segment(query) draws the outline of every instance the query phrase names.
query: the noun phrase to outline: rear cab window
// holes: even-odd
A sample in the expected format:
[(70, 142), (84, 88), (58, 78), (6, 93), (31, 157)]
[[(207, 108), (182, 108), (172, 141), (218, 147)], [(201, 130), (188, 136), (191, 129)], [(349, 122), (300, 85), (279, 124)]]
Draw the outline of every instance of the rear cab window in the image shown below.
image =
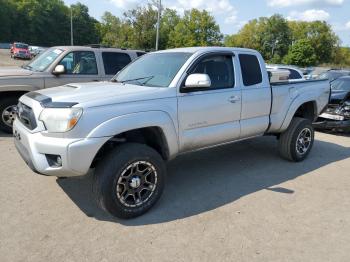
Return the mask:
[(131, 58), (127, 53), (115, 52), (102, 52), (102, 56), (105, 73), (107, 75), (114, 75), (122, 69), (131, 62)]
[(244, 86), (252, 86), (256, 85), (261, 84), (263, 80), (262, 75), (260, 64), (258, 59), (256, 55), (250, 54), (239, 54), (239, 60), (241, 68), (242, 78)]

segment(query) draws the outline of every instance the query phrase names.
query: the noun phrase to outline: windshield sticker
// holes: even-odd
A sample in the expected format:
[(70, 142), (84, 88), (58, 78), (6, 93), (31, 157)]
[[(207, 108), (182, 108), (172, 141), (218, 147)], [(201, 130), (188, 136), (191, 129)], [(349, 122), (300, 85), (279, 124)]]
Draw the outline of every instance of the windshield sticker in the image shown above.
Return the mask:
[(63, 51), (59, 49), (56, 49), (52, 51), (57, 54), (58, 54), (58, 55), (62, 53)]

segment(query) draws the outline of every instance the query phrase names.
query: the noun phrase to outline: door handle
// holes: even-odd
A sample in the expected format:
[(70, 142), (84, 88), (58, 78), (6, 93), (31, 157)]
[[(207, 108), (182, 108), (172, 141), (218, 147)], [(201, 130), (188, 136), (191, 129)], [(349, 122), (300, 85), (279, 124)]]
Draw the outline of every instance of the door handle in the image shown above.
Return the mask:
[(94, 79), (91, 81), (95, 82), (99, 82), (99, 80), (98, 79)]
[(232, 96), (227, 100), (232, 103), (236, 103), (236, 102), (240, 101), (240, 97), (238, 96)]

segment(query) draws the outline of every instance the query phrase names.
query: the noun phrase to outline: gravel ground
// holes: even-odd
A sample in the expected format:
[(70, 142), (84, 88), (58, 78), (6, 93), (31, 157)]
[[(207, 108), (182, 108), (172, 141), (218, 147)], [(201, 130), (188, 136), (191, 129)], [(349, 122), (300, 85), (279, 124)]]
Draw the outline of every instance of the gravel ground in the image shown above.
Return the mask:
[(81, 178), (58, 179), (34, 174), (23, 162), (14, 148), (12, 138), (0, 134), (0, 165), (2, 169), (0, 177), (0, 247), (1, 261), (201, 261), (349, 261), (350, 237), (350, 137), (317, 133), (314, 148), (309, 158), (301, 163), (293, 163), (280, 159), (277, 153), (276, 140), (269, 136), (182, 156), (169, 164), (167, 187), (159, 203), (147, 215), (131, 220), (115, 219), (99, 210), (90, 197), (91, 175)]
[(0, 49), (0, 66), (20, 66), (29, 62), (29, 60), (15, 59), (11, 59), (10, 54), (10, 50), (8, 49)]

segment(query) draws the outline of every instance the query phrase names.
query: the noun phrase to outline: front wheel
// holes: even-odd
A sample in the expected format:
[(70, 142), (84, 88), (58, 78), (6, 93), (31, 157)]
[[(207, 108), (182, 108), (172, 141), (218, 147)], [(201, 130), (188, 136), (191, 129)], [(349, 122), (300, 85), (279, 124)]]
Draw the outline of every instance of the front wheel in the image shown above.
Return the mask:
[(16, 115), (16, 107), (18, 102), (18, 98), (16, 97), (8, 97), (0, 100), (0, 130), (1, 130), (7, 133), (12, 133), (12, 125), (15, 119)]
[(121, 218), (130, 218), (140, 216), (149, 210), (159, 199), (163, 191), (166, 172), (165, 164), (162, 158), (154, 149), (142, 144), (130, 143), (126, 143), (116, 148), (105, 157), (98, 165), (94, 174), (93, 191), (98, 205), (103, 209), (114, 216)]
[(309, 154), (314, 142), (314, 130), (312, 124), (309, 120), (302, 118), (296, 117), (291, 120), (290, 125), (286, 131), (280, 135), (279, 144), (279, 151), (282, 157), (288, 160), (292, 161), (299, 162), (305, 159)]

